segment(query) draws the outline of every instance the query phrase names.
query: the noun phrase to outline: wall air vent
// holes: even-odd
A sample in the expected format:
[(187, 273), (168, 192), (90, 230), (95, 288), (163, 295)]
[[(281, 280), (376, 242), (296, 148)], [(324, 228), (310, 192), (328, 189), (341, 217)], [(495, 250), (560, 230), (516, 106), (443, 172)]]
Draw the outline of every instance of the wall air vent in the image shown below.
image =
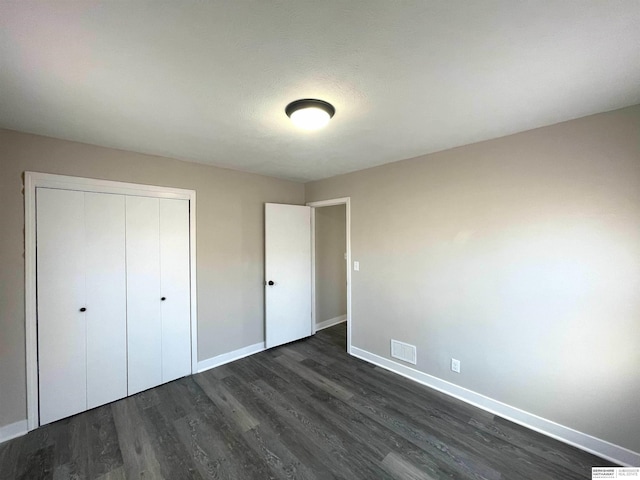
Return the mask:
[(416, 347), (412, 345), (395, 340), (391, 339), (391, 356), (401, 360), (415, 365), (417, 362)]

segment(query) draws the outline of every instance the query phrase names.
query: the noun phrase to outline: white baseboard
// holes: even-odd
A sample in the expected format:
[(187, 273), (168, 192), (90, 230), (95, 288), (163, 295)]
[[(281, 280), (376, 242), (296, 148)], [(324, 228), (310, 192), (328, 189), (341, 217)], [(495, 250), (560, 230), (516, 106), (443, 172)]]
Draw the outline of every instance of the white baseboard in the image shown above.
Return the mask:
[(13, 439), (26, 434), (28, 432), (27, 425), (27, 419), (0, 427), (0, 443)]
[(538, 432), (621, 465), (626, 466), (640, 466), (640, 453), (622, 447), (543, 418), (508, 405), (475, 392), (398, 363), (356, 347), (351, 346), (351, 355), (410, 379), (494, 414)]
[(198, 374), (205, 371), (245, 357), (265, 350), (265, 346), (264, 341), (256, 344), (245, 347), (198, 362)]
[(316, 331), (317, 331), (345, 322), (347, 319), (347, 314), (336, 317), (320, 322), (316, 324)]

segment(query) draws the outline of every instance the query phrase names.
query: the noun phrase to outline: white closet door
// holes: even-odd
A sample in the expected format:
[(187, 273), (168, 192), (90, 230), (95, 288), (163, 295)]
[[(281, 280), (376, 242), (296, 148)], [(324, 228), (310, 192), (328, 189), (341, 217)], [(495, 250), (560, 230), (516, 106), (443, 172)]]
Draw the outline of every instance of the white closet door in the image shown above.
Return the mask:
[(127, 267), (127, 303), (128, 363), (128, 394), (131, 395), (162, 383), (162, 341), (161, 318), (159, 222), (159, 199), (154, 198), (127, 196), (126, 201), (126, 245)]
[(85, 193), (86, 282), (87, 370), (87, 408), (91, 408), (111, 402), (127, 395), (126, 283), (125, 256), (125, 197), (120, 195)]
[(86, 314), (81, 311), (85, 306), (84, 192), (38, 188), (36, 193), (37, 257), (38, 353), (40, 423), (45, 424), (83, 411), (87, 409), (86, 382)]
[(167, 382), (181, 377), (191, 373), (191, 346), (190, 301), (189, 204), (188, 200), (160, 199), (160, 260), (161, 272), (162, 316), (162, 381)]

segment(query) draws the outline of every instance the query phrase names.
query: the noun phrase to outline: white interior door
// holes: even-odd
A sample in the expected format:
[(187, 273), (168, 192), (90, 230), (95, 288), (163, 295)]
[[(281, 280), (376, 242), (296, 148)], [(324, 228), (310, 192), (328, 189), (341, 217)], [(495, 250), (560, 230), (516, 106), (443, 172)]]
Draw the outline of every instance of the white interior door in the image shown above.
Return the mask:
[(40, 423), (45, 424), (83, 411), (87, 409), (86, 382), (86, 312), (80, 310), (86, 308), (85, 285), (84, 192), (39, 188), (36, 193), (37, 251), (38, 360), (38, 369), (40, 404)]
[(266, 278), (265, 287), (266, 347), (269, 348), (312, 335), (311, 311), (311, 207), (266, 203), (265, 208), (265, 270)]
[(162, 383), (162, 339), (161, 316), (160, 263), (159, 219), (159, 198), (126, 196), (126, 245), (127, 267), (127, 319), (128, 357), (128, 394), (132, 395)]
[(160, 258), (161, 280), (161, 308), (162, 330), (162, 381), (167, 382), (181, 377), (191, 373), (191, 334), (190, 311), (190, 278), (189, 217), (189, 204), (188, 200), (160, 199)]
[(125, 196), (97, 193), (84, 193), (85, 207), (86, 281), (86, 317), (87, 405), (88, 409), (114, 401), (127, 395), (127, 347), (125, 231)]

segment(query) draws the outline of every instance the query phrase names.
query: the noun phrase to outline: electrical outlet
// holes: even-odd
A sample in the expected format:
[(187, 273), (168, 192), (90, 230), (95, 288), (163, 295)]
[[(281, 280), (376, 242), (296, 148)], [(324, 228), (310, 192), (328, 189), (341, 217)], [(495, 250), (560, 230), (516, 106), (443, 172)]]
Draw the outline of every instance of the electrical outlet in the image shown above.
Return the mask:
[(360, 268), (359, 261), (354, 261), (354, 269), (355, 271), (359, 271)]
[(451, 360), (451, 370), (457, 373), (460, 373), (461, 369), (461, 361), (453, 358)]

